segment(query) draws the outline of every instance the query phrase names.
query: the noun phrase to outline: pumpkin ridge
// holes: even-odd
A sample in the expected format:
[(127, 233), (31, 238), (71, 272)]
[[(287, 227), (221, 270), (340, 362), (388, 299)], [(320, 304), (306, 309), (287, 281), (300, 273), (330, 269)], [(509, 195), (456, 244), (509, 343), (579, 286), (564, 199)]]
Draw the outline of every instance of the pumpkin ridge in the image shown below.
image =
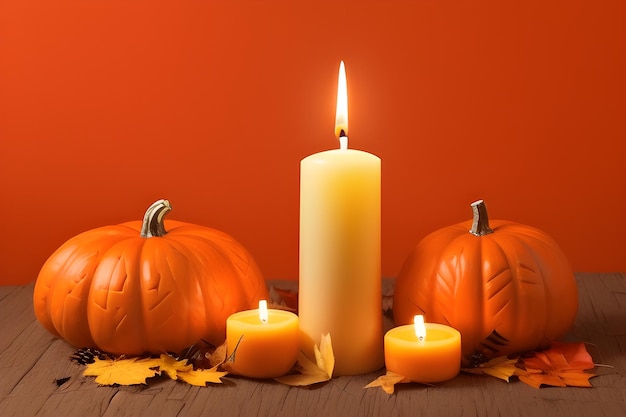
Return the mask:
[[(150, 240), (142, 238), (137, 234), (133, 234), (118, 241), (105, 253), (94, 274), (87, 312), (91, 332), (94, 340), (98, 347), (105, 351), (116, 354), (139, 354), (143, 353), (144, 334), (143, 330), (143, 302), (138, 296), (141, 292), (139, 280), (141, 268), (140, 263), (144, 243)], [(125, 345), (129, 347), (128, 352), (120, 347)], [(135, 300), (131, 304), (126, 300)]]
[[(166, 333), (170, 321), (185, 321), (185, 314), (191, 302), (185, 297), (186, 289), (181, 286), (183, 282), (191, 279), (187, 270), (181, 270), (180, 264), (187, 265), (188, 254), (184, 247), (177, 245), (174, 240), (169, 238), (169, 233), (165, 235), (153, 236), (144, 241), (140, 255), (140, 264), (149, 265), (149, 268), (140, 268), (138, 272), (139, 288), (138, 297), (141, 307), (138, 311), (141, 318), (141, 350), (149, 350), (147, 346), (158, 346), (157, 350), (165, 351), (169, 349), (178, 350), (184, 347), (164, 346), (163, 338), (170, 337)], [(172, 300), (173, 293), (183, 298), (185, 302), (177, 303)], [(183, 327), (179, 326), (172, 333), (178, 334), (181, 339), (186, 339), (180, 333)], [(154, 330), (150, 332), (146, 332), (147, 327)], [(171, 308), (174, 303), (175, 308)], [(180, 277), (184, 275), (184, 279)]]
[[(255, 308), (258, 302), (259, 296), (267, 291), (263, 281), (263, 288), (260, 288), (261, 284), (257, 277), (262, 275), (251, 254), (233, 238), (225, 233), (208, 228), (205, 228), (205, 232), (210, 232), (212, 236), (197, 235), (191, 236), (194, 239), (202, 240), (204, 244), (210, 246), (215, 252), (221, 256), (224, 262), (230, 265), (239, 276), (240, 280), (234, 283), (238, 286), (238, 291), (242, 291), (248, 295), (247, 299), (254, 299), (254, 301), (248, 305), (242, 306), (243, 309)], [(238, 250), (227, 250), (224, 248), (235, 248)], [(183, 235), (177, 235), (178, 239)], [(233, 286), (233, 283), (228, 284)]]
[[(534, 259), (541, 274), (544, 278), (541, 282), (544, 294), (546, 299), (553, 293), (552, 286), (557, 284), (552, 281), (554, 281), (554, 277), (550, 275), (549, 271), (545, 270), (542, 267), (543, 263), (535, 251), (530, 250), (528, 243), (524, 240), (523, 243)], [(547, 305), (545, 315), (546, 319), (541, 332), (545, 341), (542, 343), (545, 345), (550, 341), (562, 336), (562, 334), (553, 334), (553, 328), (551, 311), (551, 306)], [(543, 240), (550, 240), (552, 239), (538, 229), (530, 228), (527, 229), (533, 232), (532, 234), (528, 233), (526, 236), (541, 245), (542, 249), (549, 252), (550, 257), (558, 256), (559, 254), (550, 248), (543, 245)]]
[[(516, 289), (513, 283), (513, 276), (506, 252), (499, 242), (503, 232), (497, 226), (492, 233), (478, 237), (481, 241), (480, 264), (482, 280), (480, 284), (483, 287), (480, 310), (484, 312), (482, 316), (480, 345), (491, 351), (494, 356), (501, 348), (492, 346), (487, 339), (495, 332), (499, 334), (498, 330), (502, 322), (506, 322), (512, 314), (510, 312), (514, 305), (514, 301), (516, 294)], [(491, 272), (490, 268), (497, 266), (496, 272)]]
[[(75, 236), (66, 242), (53, 253), (43, 266), (37, 279), (34, 296), (35, 311), (38, 318), (51, 333), (68, 340), (77, 345), (86, 346), (94, 346), (95, 344), (90, 334), (88, 320), (86, 312), (88, 294), (90, 290), (93, 275), (102, 256), (102, 251), (92, 248), (93, 243), (97, 242), (105, 247), (113, 245), (118, 235), (118, 230), (111, 230), (107, 227), (101, 227), (93, 230), (93, 235), (85, 232)], [(39, 305), (36, 301), (42, 290), (46, 294), (47, 299), (45, 308), (48, 316), (45, 318), (40, 316)], [(77, 265), (89, 269), (77, 270)], [(40, 284), (44, 284), (48, 289), (42, 289)], [(76, 274), (80, 274), (80, 279), (76, 278)], [(78, 300), (77, 304), (71, 300)], [(54, 331), (49, 328), (53, 327)]]
[[(184, 249), (193, 245), (199, 250), (189, 251), (183, 255), (190, 260), (189, 264), (190, 268), (187, 272), (186, 280), (188, 283), (195, 282), (196, 293), (201, 293), (203, 308), (195, 311), (189, 310), (186, 314), (181, 313), (181, 318), (187, 322), (190, 329), (186, 338), (190, 339), (189, 346), (202, 338), (213, 344), (217, 345), (223, 342), (220, 338), (210, 335), (223, 332), (225, 337), (225, 323), (227, 316), (242, 309), (250, 308), (249, 305), (237, 305), (236, 308), (232, 308), (230, 299), (242, 289), (239, 281), (232, 282), (226, 278), (233, 274), (232, 264), (228, 253), (223, 247), (207, 237), (187, 234), (178, 229), (176, 234), (172, 229), (167, 237), (168, 243), (180, 253), (184, 253)], [(208, 259), (221, 259), (215, 264), (220, 265), (220, 269), (229, 268), (228, 272), (221, 273)], [(179, 286), (179, 280), (175, 280), (179, 293), (194, 293)], [(208, 274), (214, 275), (214, 279), (207, 279)], [(212, 294), (221, 294), (221, 297), (216, 297)], [(224, 326), (219, 325), (223, 320)], [(231, 306), (230, 310), (225, 306)], [(190, 323), (198, 323), (194, 326)]]
[[(511, 280), (515, 283), (516, 293), (515, 297), (517, 313), (514, 317), (511, 334), (499, 333), (511, 340), (517, 340), (520, 332), (525, 335), (524, 339), (529, 341), (520, 341), (516, 343), (524, 346), (521, 350), (528, 350), (538, 347), (539, 337), (545, 330), (545, 324), (547, 320), (545, 281), (535, 252), (525, 240), (518, 237), (516, 224), (511, 224), (503, 236), (506, 241), (501, 243), (511, 250), (506, 253), (513, 275)], [(529, 257), (525, 260), (521, 257)]]
[[(446, 311), (441, 306), (448, 302), (445, 300), (455, 300), (455, 295), (456, 281), (455, 277), (458, 272), (459, 267), (459, 263), (455, 257), (449, 258), (442, 258), (437, 263), (438, 267), (435, 272), (436, 277), (435, 286), (428, 291), (439, 294), (438, 304), (432, 304), (434, 311)], [(461, 253), (457, 258), (462, 258), (462, 252)], [(426, 319), (429, 319), (428, 314)]]
[[(486, 300), (489, 301), (497, 297), (504, 291), (508, 291), (508, 289), (512, 284), (511, 279), (509, 278), (505, 280), (504, 276), (508, 273), (510, 273), (510, 268), (507, 268), (500, 271), (487, 280), (485, 284), (489, 286), (495, 288), (490, 288), (489, 292), (486, 297)], [(494, 283), (494, 285), (489, 285), (495, 281), (506, 281), (502, 283), (498, 283), (497, 288)], [(500, 311), (503, 310), (504, 306), (498, 310)], [(507, 304), (511, 301), (507, 300)]]
[[(509, 280), (511, 294), (508, 295), (509, 302), (503, 308), (501, 321), (493, 323), (492, 330), (504, 340), (503, 344), (495, 345), (486, 339), (484, 343), (491, 344), (495, 356), (511, 350), (508, 346), (511, 344), (523, 350), (532, 349), (539, 332), (537, 328), (542, 326), (540, 317), (545, 317), (545, 313), (538, 313), (542, 308), (541, 303), (532, 303), (526, 299), (525, 295), (536, 294), (530, 298), (536, 300), (542, 300), (545, 294), (540, 287), (536, 287), (541, 279), (541, 275), (538, 266), (531, 266), (528, 261), (536, 264), (537, 259), (533, 256), (533, 252), (526, 243), (515, 234), (517, 224), (510, 222), (505, 222), (498, 226), (498, 233), (493, 235), (494, 240), (510, 275)], [(531, 256), (524, 262), (524, 256)], [(529, 343), (523, 339), (534, 341)], [(534, 324), (529, 327), (529, 321)]]
[[(63, 325), (67, 316), (66, 311), (66, 302), (63, 298), (61, 309), (54, 309), (52, 304), (56, 304), (55, 298), (59, 297), (57, 293), (51, 292), (53, 288), (61, 283), (72, 283), (68, 280), (67, 273), (63, 275), (52, 275), (51, 281), (38, 280), (42, 284), (46, 286), (48, 290), (45, 293), (45, 310), (46, 320), (53, 329), (55, 334), (60, 336), (64, 334)], [(62, 252), (69, 249), (69, 253), (65, 254), (63, 262), (59, 265), (55, 265), (55, 270), (67, 271), (72, 262), (79, 256), (79, 248), (73, 247), (62, 247), (57, 251)], [(56, 314), (60, 314), (61, 318), (61, 323), (57, 324), (53, 318)], [(69, 292), (72, 293), (76, 285), (75, 284)], [(35, 288), (35, 294), (39, 293), (37, 286)], [(45, 263), (44, 268), (48, 265)]]
[[(231, 256), (236, 256), (239, 260), (245, 261), (245, 259), (240, 253), (231, 254), (224, 249), (223, 243), (219, 243), (214, 240), (209, 238), (208, 236), (187, 234), (182, 230), (177, 230), (176, 235), (169, 236), (171, 241), (181, 242), (187, 240), (191, 241), (200, 246), (203, 245), (211, 249), (212, 254), (219, 256), (224, 261), (235, 266), (235, 264), (232, 260)], [(234, 240), (224, 238), (221, 236), (214, 236), (221, 239), (229, 244), (233, 244)], [(213, 231), (211, 228), (207, 231)], [(244, 271), (241, 268), (240, 271)]]

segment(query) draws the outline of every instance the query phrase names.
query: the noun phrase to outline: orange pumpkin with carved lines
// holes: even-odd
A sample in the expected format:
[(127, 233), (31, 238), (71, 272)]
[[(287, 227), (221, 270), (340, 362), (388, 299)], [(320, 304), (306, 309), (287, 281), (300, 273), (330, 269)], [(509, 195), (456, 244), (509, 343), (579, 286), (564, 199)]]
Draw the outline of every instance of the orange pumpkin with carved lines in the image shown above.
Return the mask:
[(485, 203), (481, 200), (472, 204), (475, 219), (435, 231), (421, 240), (406, 260), (396, 281), (393, 304), (393, 315), (397, 325), (412, 323), (414, 315), (423, 314), (426, 321), (445, 324), (460, 330), (462, 341), (463, 363), (467, 366), (474, 365), (493, 357), (532, 350), (548, 346), (550, 342), (564, 336), (575, 320), (578, 306), (578, 291), (574, 275), (564, 254), (554, 241), (545, 233), (532, 227), (508, 221), (496, 220), (489, 223)]
[(70, 239), (51, 255), (42, 268), (35, 283), (34, 306), (36, 317), (47, 330), (77, 347), (91, 347), (115, 354), (137, 355), (152, 353), (178, 352), (202, 340), (219, 346), (224, 340), (226, 319), (234, 312), (257, 307), (259, 299), (268, 299), (267, 287), (258, 266), (246, 249), (225, 232), (185, 222), (163, 220), (172, 207), (167, 200), (159, 200), (148, 209), (143, 220), (102, 227), (85, 232)]

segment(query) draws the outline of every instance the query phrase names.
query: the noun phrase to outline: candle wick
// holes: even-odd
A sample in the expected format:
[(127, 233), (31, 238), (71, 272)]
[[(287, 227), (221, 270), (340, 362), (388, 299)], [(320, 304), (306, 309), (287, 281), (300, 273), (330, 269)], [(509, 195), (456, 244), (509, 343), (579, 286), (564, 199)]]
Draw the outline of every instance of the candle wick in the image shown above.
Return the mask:
[(341, 129), (340, 132), (339, 137), (347, 137), (347, 136), (344, 129)]
[(341, 133), (339, 137), (340, 144), (340, 148), (341, 150), (345, 150), (348, 149), (348, 138), (345, 134), (343, 130), (341, 130)]
[(419, 336), (418, 339), (421, 343), (422, 342), (424, 341), (424, 336)]

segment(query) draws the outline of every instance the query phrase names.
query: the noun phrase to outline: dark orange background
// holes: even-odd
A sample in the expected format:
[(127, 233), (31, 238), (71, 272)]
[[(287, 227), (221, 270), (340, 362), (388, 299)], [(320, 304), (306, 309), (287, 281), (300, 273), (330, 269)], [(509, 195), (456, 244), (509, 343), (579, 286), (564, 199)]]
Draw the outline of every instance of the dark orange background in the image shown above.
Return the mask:
[(483, 197), (493, 218), (513, 220), (543, 229), (559, 243), (576, 271), (626, 271), (626, 3), (622, 0), (513, 1), (429, 0), (406, 1), (267, 1), (0, 0), (0, 153), (1, 221), (0, 284), (32, 282), (46, 258), (69, 237), (91, 228), (141, 218), (149, 203), (167, 197), (175, 208), (169, 218), (206, 225), (230, 233), (253, 253), (267, 279), (298, 279), (299, 162), (309, 154), (339, 146), (333, 134), (338, 62), (345, 60), (348, 78), (351, 146), (382, 157), (383, 193), (383, 275), (396, 276), (410, 250), (427, 232), (471, 218), (470, 202)]

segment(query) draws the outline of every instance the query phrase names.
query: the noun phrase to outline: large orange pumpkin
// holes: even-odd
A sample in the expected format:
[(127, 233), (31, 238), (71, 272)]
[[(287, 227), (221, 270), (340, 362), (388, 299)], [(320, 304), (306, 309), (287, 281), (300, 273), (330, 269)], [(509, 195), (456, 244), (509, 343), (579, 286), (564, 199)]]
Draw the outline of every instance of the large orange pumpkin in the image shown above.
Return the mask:
[(219, 346), (225, 339), (225, 325), (227, 317), (237, 311), (257, 307), (259, 300), (268, 298), (266, 284), (256, 263), (247, 250), (226, 233), (202, 226), (176, 221), (164, 221), (164, 217), (172, 208), (167, 200), (159, 200), (148, 209), (143, 220), (102, 227), (85, 232), (70, 239), (51, 255), (42, 268), (35, 283), (34, 296), (34, 308), (37, 318), (47, 330), (77, 347), (94, 347), (115, 354), (138, 355), (146, 353), (178, 352), (202, 340)]
[(536, 228), (512, 222), (495, 220), (489, 225), (485, 203), (481, 200), (472, 204), (475, 219), (435, 231), (421, 240), (405, 262), (396, 281), (393, 304), (394, 321), (398, 325), (412, 323), (414, 315), (423, 314), (427, 321), (447, 324), (459, 330), (462, 336), (463, 362), (465, 366), (475, 365), (492, 357), (538, 349), (563, 336), (573, 324), (578, 309), (578, 293), (574, 275), (563, 252), (549, 236)]

